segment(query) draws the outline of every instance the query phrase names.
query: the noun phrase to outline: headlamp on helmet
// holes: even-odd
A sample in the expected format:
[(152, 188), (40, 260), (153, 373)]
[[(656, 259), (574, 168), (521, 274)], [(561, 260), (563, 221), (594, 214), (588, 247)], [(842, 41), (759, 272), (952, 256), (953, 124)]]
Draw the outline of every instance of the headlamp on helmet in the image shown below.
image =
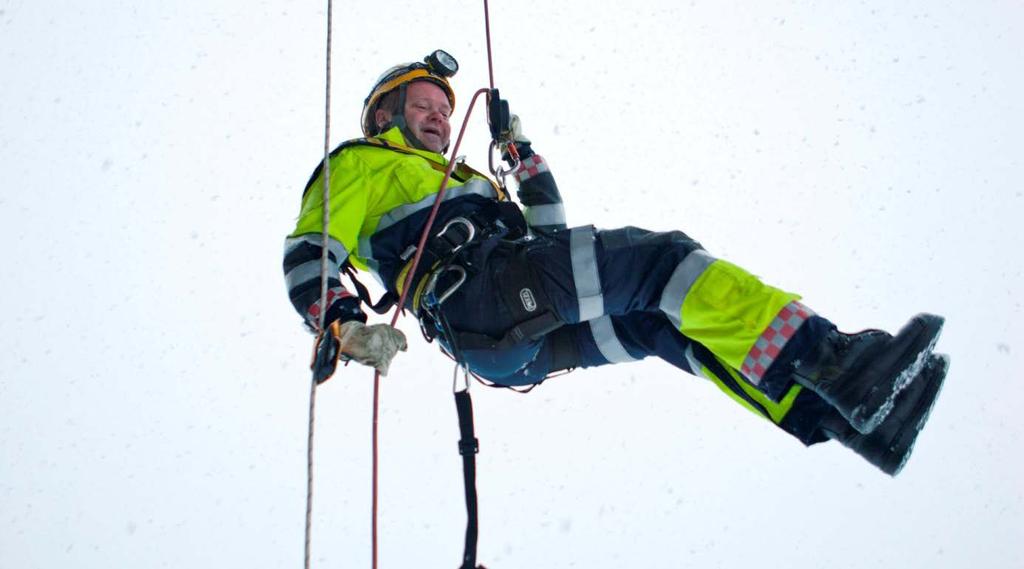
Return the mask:
[(442, 50), (436, 50), (424, 58), (424, 61), (432, 71), (446, 78), (454, 76), (457, 72), (459, 67), (457, 62), (453, 56)]

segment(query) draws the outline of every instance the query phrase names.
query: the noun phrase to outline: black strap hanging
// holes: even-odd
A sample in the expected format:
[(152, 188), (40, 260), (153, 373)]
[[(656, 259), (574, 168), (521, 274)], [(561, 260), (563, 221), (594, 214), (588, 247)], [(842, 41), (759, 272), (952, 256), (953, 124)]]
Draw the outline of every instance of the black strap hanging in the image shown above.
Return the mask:
[(482, 565), (476, 566), (476, 560), (478, 529), (478, 514), (477, 495), (475, 483), (475, 456), (479, 451), (479, 441), (475, 436), (471, 396), (468, 389), (454, 393), (458, 417), (460, 433), (459, 450), (463, 460), (463, 467), (465, 494), (467, 513), (467, 522), (463, 560), (460, 569), (485, 569)]
[(373, 302), (366, 287), (357, 279), (355, 271), (347, 260), (341, 267), (342, 271), (349, 277), (353, 284), (361, 301), (378, 314), (384, 314), (397, 304), (398, 296), (389, 290), (381, 296), (376, 303)]

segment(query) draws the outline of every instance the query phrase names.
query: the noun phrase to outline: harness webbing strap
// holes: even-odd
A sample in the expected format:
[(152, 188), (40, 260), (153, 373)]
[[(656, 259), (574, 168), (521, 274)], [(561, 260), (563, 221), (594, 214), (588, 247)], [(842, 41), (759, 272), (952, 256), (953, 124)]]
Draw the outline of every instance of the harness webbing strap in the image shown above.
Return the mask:
[(562, 327), (564, 323), (552, 310), (546, 310), (540, 314), (518, 324), (509, 329), (500, 339), (485, 334), (468, 332), (449, 331), (449, 335), (455, 335), (460, 349), (499, 351), (521, 344), (525, 341), (538, 339)]
[(376, 303), (373, 301), (366, 287), (357, 277), (350, 263), (346, 262), (341, 268), (344, 273), (349, 277), (353, 284), (362, 303), (368, 306), (377, 314), (385, 314), (397, 303), (398, 295), (388, 291), (381, 296)]
[(477, 495), (475, 483), (476, 471), (475, 455), (479, 452), (479, 441), (475, 436), (471, 396), (468, 389), (454, 393), (458, 417), (460, 433), (459, 450), (463, 460), (463, 467), (467, 520), (463, 561), (460, 569), (477, 569), (476, 561), (478, 530), (478, 512)]

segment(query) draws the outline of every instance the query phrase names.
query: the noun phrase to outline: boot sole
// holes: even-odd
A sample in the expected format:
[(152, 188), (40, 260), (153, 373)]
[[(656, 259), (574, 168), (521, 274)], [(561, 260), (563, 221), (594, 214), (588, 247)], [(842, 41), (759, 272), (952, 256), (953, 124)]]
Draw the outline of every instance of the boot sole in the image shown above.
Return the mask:
[[(917, 404), (918, 408), (912, 415), (918, 415), (901, 428), (890, 442), (889, 449), (892, 453), (894, 458), (898, 457), (898, 461), (894, 464), (887, 464), (883, 470), (894, 476), (900, 473), (908, 461), (916, 443), (918, 435), (928, 420), (944, 384), (945, 379), (948, 372), (950, 359), (947, 355), (939, 354), (933, 357), (939, 360), (935, 365), (941, 366), (928, 381), (929, 382)], [(924, 409), (919, 408), (923, 403)]]
[(889, 391), (881, 402), (863, 403), (855, 408), (848, 419), (851, 425), (861, 434), (869, 434), (881, 424), (894, 408), (896, 396), (902, 391), (919, 375), (936, 345), (944, 324), (944, 318), (935, 315), (923, 314), (916, 317), (912, 321), (920, 319), (920, 335), (907, 354), (916, 354), (907, 366), (893, 376), (891, 383), (887, 386), (877, 386), (872, 389), (873, 394), (884, 387)]

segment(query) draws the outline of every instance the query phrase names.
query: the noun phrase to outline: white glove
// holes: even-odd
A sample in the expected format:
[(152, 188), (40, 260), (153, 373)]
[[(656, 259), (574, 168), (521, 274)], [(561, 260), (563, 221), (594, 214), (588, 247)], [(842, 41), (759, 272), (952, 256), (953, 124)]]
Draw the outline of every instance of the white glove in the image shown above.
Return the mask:
[(509, 145), (513, 143), (523, 143), (528, 144), (532, 142), (523, 134), (520, 117), (512, 113), (509, 123), (509, 130), (504, 133), (503, 141), (499, 147), (503, 155), (507, 155)]
[(339, 332), (340, 352), (343, 356), (368, 366), (376, 368), (382, 375), (387, 375), (389, 366), (396, 353), (407, 349), (407, 342), (403, 333), (398, 329), (386, 324), (365, 325), (361, 322), (353, 320), (341, 324)]
[(510, 120), (510, 130), (509, 128), (510, 139), (515, 142), (524, 143), (531, 143), (530, 139), (524, 136), (522, 130), (521, 121), (518, 115), (512, 114)]

